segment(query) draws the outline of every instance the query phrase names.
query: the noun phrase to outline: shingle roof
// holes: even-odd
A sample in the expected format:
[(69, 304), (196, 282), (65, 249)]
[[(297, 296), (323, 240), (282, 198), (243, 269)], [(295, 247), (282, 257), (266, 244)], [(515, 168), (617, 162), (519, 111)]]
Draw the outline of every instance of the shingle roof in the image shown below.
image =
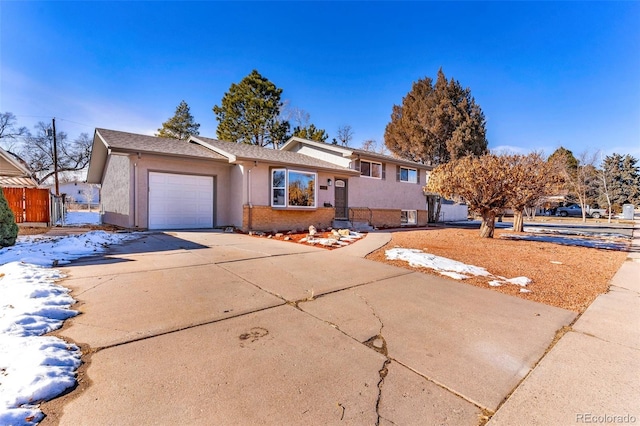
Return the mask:
[(98, 128), (96, 131), (107, 145), (108, 148), (119, 150), (135, 152), (142, 152), (205, 158), (212, 159), (227, 160), (227, 158), (200, 145), (195, 143), (173, 139), (156, 137)]
[(276, 164), (294, 165), (322, 169), (340, 171), (350, 173), (358, 173), (353, 170), (325, 161), (294, 152), (265, 148), (253, 145), (233, 143), (197, 136), (192, 139), (203, 142), (217, 151), (233, 156), (238, 160), (263, 161)]

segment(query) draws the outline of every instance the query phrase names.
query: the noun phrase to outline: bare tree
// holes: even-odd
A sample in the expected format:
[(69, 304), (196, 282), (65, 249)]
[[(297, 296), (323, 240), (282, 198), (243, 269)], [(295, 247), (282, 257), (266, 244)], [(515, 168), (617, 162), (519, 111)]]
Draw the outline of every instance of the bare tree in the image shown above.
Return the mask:
[(372, 139), (368, 139), (362, 142), (362, 144), (361, 149), (366, 151), (373, 152), (377, 152), (378, 148), (378, 145), (376, 140)]
[(14, 114), (10, 112), (7, 112), (0, 114), (0, 140), (5, 149), (10, 150), (14, 149), (14, 144), (21, 138), (28, 134), (28, 129), (25, 127), (18, 127), (16, 124), (17, 120)]
[(582, 220), (586, 223), (587, 206), (590, 200), (594, 198), (597, 191), (597, 187), (598, 175), (595, 166), (598, 154), (585, 151), (579, 155), (578, 160), (577, 168), (567, 167), (564, 171), (564, 179), (568, 190), (571, 195), (575, 196), (582, 211)]
[[(27, 165), (29, 169), (36, 177), (39, 184), (55, 174), (53, 141), (50, 135), (49, 125), (43, 122), (39, 122), (35, 127), (36, 133), (27, 135), (18, 155)], [(88, 164), (90, 158), (92, 143), (91, 137), (86, 133), (82, 133), (74, 141), (69, 141), (66, 133), (61, 131), (57, 133), (58, 165), (57, 169), (59, 172), (68, 171), (76, 171), (84, 169)]]
[(513, 230), (516, 232), (523, 232), (523, 212), (534, 210), (539, 203), (543, 197), (552, 193), (556, 186), (561, 180), (561, 176), (557, 171), (556, 165), (555, 161), (545, 161), (541, 153), (534, 152), (527, 155), (508, 155), (503, 157), (507, 158), (509, 190), (509, 199), (507, 204), (514, 212)]
[(612, 213), (611, 188), (610, 183), (612, 179), (608, 172), (607, 168), (603, 166), (597, 173), (600, 185), (599, 188), (601, 197), (604, 197), (607, 203), (608, 219), (608, 223), (611, 223)]
[(98, 186), (95, 184), (88, 184), (82, 191), (82, 195), (85, 200), (86, 200), (89, 212), (91, 212), (95, 189)]
[(337, 141), (334, 137), (333, 142), (335, 144), (339, 143), (344, 146), (348, 146), (349, 142), (353, 139), (354, 132), (351, 126), (347, 124), (339, 126), (337, 133)]

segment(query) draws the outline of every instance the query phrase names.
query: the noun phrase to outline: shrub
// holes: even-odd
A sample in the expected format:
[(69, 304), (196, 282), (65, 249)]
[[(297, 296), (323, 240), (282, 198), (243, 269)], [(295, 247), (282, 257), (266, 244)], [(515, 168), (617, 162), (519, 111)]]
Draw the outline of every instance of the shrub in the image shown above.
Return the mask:
[(15, 220), (15, 217), (5, 197), (1, 187), (0, 188), (0, 247), (5, 247), (14, 245), (18, 234), (18, 227)]

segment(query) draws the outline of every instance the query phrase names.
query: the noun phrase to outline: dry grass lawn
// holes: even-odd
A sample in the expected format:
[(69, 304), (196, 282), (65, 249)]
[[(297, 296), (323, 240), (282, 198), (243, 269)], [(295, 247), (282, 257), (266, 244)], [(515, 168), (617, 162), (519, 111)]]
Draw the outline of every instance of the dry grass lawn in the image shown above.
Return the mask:
[(589, 248), (557, 245), (552, 243), (501, 239), (500, 235), (511, 231), (496, 230), (494, 239), (483, 239), (478, 236), (478, 230), (472, 229), (442, 228), (433, 228), (424, 230), (394, 232), (390, 243), (370, 255), (366, 258), (440, 276), (437, 272), (424, 268), (413, 268), (404, 261), (391, 261), (385, 259), (385, 250), (396, 247), (421, 249), (426, 252), (484, 268), (492, 274), (509, 278), (525, 276), (534, 280), (527, 287), (531, 293), (520, 293), (520, 286), (505, 284), (500, 287), (490, 287), (486, 277), (474, 277), (461, 281), (468, 284), (490, 289), (526, 299), (578, 312), (584, 311), (598, 295), (607, 292), (610, 280), (617, 271), (627, 256), (626, 252)]

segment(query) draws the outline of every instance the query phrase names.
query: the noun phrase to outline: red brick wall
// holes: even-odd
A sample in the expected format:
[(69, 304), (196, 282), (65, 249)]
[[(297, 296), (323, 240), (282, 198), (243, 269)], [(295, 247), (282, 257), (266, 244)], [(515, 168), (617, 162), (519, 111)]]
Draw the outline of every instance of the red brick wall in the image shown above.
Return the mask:
[(334, 208), (320, 208), (309, 210), (293, 210), (275, 209), (268, 206), (253, 206), (251, 209), (251, 226), (249, 223), (249, 208), (246, 204), (243, 208), (243, 223), (242, 230), (246, 232), (250, 230), (270, 232), (277, 231), (302, 230), (307, 230), (310, 225), (320, 228), (326, 228), (331, 226), (334, 216)]
[[(401, 221), (401, 209), (372, 209), (372, 225), (375, 227), (398, 227), (402, 226)], [(427, 226), (427, 210), (417, 210), (417, 226)]]

